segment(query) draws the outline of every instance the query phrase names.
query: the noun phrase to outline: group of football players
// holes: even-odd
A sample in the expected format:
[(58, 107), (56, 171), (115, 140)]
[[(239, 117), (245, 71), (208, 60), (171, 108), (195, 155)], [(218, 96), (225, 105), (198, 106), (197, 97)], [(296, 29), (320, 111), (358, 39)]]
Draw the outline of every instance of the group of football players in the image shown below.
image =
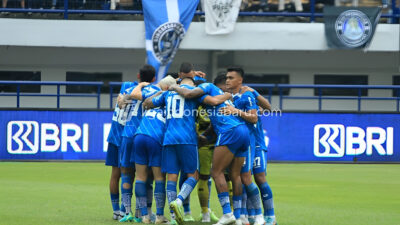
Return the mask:
[[(191, 63), (182, 63), (177, 79), (169, 75), (154, 84), (156, 71), (151, 65), (143, 65), (138, 74), (138, 82), (123, 82), (114, 112), (108, 140), (109, 144), (107, 154), (106, 165), (112, 166), (110, 185), (110, 196), (114, 213), (113, 218), (122, 222), (134, 221), (143, 223), (170, 224), (182, 225), (187, 221), (194, 221), (190, 208), (190, 194), (197, 185), (201, 211), (200, 222), (214, 222), (218, 225), (234, 224), (239, 225), (271, 225), (276, 223), (271, 189), (266, 179), (267, 149), (261, 119), (262, 112), (271, 108), (269, 102), (255, 90), (243, 85), (244, 71), (240, 68), (228, 68), (226, 74), (217, 76), (213, 83), (208, 83), (203, 72), (195, 71)], [(218, 220), (209, 206), (211, 186), (211, 177), (215, 184), (223, 214)], [(170, 209), (170, 221), (163, 215), (166, 198)], [(136, 202), (134, 215), (131, 209), (131, 201), (134, 187)], [(156, 205), (155, 216), (152, 211), (153, 197)], [(179, 193), (177, 190), (179, 178)], [(121, 206), (119, 193), (121, 192)]]

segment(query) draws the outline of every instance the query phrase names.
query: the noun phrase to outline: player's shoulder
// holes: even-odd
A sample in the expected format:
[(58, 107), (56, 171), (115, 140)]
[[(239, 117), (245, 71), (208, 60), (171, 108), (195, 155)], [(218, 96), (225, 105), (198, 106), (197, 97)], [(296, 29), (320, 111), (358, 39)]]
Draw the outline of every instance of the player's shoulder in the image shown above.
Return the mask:
[(143, 86), (143, 90), (145, 90), (149, 92), (156, 92), (161, 91), (161, 88), (156, 85), (152, 84), (148, 85), (144, 87)]
[(181, 84), (183, 85), (179, 85), (183, 88), (190, 89), (191, 90), (197, 87), (187, 85), (185, 84)]
[(247, 91), (242, 94), (242, 98), (245, 97), (246, 98), (250, 98), (254, 99), (255, 98), (254, 94), (250, 91)]

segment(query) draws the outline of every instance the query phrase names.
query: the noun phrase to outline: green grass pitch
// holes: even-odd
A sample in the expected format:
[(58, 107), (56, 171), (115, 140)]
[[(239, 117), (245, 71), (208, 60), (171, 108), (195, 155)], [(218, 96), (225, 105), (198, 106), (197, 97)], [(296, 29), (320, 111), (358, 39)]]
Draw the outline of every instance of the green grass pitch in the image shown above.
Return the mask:
[[(400, 165), (365, 165), (343, 164), (275, 164), (271, 163), (268, 167), (268, 178), (274, 194), (276, 216), (280, 225), (395, 225), (400, 224)], [(112, 213), (108, 189), (108, 183), (110, 168), (106, 167), (101, 163), (88, 163), (0, 162), (0, 225), (61, 225), (82, 224), (111, 225), (120, 223), (111, 219)], [(200, 213), (196, 190), (192, 195), (191, 202), (192, 211), (195, 217)], [(221, 212), (214, 188), (212, 192), (211, 206), (220, 216)], [(189, 225), (198, 225), (201, 223), (189, 223)]]

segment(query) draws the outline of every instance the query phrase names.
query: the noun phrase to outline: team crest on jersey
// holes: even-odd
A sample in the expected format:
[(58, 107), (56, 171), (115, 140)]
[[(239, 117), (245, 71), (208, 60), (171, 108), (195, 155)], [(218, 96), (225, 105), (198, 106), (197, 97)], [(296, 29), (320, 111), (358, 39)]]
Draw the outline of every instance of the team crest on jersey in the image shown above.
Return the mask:
[(154, 32), (152, 38), (152, 43), (155, 56), (159, 60), (161, 64), (166, 65), (172, 61), (178, 49), (180, 43), (184, 36), (185, 32), (184, 28), (182, 24), (178, 22), (168, 22), (159, 26)]
[(335, 23), (335, 29), (337, 36), (342, 43), (346, 46), (352, 48), (359, 47), (366, 43), (372, 35), (372, 25), (370, 20), (367, 15), (362, 12), (358, 10), (347, 10), (339, 15)]

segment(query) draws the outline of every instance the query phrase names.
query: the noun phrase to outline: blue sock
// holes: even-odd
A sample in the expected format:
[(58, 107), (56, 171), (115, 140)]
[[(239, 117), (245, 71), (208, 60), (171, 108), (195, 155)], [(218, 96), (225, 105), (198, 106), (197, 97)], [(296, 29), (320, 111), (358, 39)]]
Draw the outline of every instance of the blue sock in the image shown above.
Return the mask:
[(239, 219), (240, 218), (242, 203), (242, 197), (241, 195), (235, 196), (234, 194), (233, 199), (233, 203), (234, 215), (236, 219)]
[(255, 215), (260, 215), (262, 214), (261, 205), (261, 200), (259, 190), (257, 186), (253, 183), (249, 184), (251, 185), (246, 186), (246, 191), (249, 199), (252, 203), (252, 207), (253, 209), (254, 207)]
[(141, 216), (143, 216), (148, 215), (147, 208), (147, 197), (146, 184), (144, 181), (136, 180), (135, 186), (135, 190), (136, 200), (138, 204), (138, 206), (141, 212)]
[[(131, 212), (131, 207), (132, 189), (132, 183), (131, 176), (128, 174), (126, 174), (122, 173), (121, 178), (121, 188), (122, 202), (125, 208), (125, 213), (127, 214)], [(124, 188), (124, 184), (129, 184), (129, 188)]]
[(183, 202), (190, 194), (193, 190), (197, 183), (197, 180), (192, 177), (189, 177), (183, 184), (178, 195), (178, 198)]
[(256, 214), (255, 209), (252, 202), (250, 198), (247, 198), (247, 208), (248, 216), (251, 217), (255, 216)]
[(164, 215), (165, 200), (166, 196), (165, 181), (156, 181), (155, 184), (154, 197), (156, 204), (157, 211), (156, 214), (159, 215)]
[[(169, 205), (172, 201), (176, 200), (177, 196), (177, 182), (169, 181), (167, 183), (167, 187), (166, 191), (168, 203)], [(170, 212), (173, 213), (172, 209)], [(171, 217), (173, 217), (172, 214)]]
[(119, 193), (115, 194), (110, 193), (110, 195), (112, 206), (114, 213), (117, 213), (115, 212), (119, 213), (120, 209), (119, 202)]
[[(184, 200), (183, 201), (183, 205), (182, 203), (184, 210), (185, 213), (190, 213), (191, 209), (190, 211), (190, 193), (189, 196)], [(183, 173), (181, 173), (181, 175), (179, 179), (179, 189), (182, 190), (182, 187), (184, 183), (187, 178), (187, 174)]]
[(152, 207), (153, 195), (153, 184), (154, 180), (152, 176), (151, 178), (149, 178), (146, 182), (147, 198), (147, 208), (150, 208), (150, 211)]
[(211, 189), (212, 182), (211, 178), (209, 178), (208, 183), (209, 196), (208, 197), (208, 208), (210, 208), (210, 199), (211, 193), (212, 187)]
[(121, 212), (125, 213), (126, 211), (124, 204), (122, 204), (122, 198), (121, 196), (121, 201), (120, 212)]
[(241, 213), (239, 214), (246, 216), (248, 215), (247, 208), (247, 193), (245, 187), (245, 185), (243, 185), (242, 199), (241, 204), (242, 204), (241, 207)]
[(223, 214), (225, 214), (232, 213), (232, 212), (229, 199), (229, 193), (227, 192), (222, 192), (218, 194), (219, 201), (221, 206), (223, 210)]
[(261, 188), (260, 186), (262, 198), (264, 209), (264, 216), (275, 216), (274, 211), (274, 207), (272, 190), (267, 182), (261, 184)]

